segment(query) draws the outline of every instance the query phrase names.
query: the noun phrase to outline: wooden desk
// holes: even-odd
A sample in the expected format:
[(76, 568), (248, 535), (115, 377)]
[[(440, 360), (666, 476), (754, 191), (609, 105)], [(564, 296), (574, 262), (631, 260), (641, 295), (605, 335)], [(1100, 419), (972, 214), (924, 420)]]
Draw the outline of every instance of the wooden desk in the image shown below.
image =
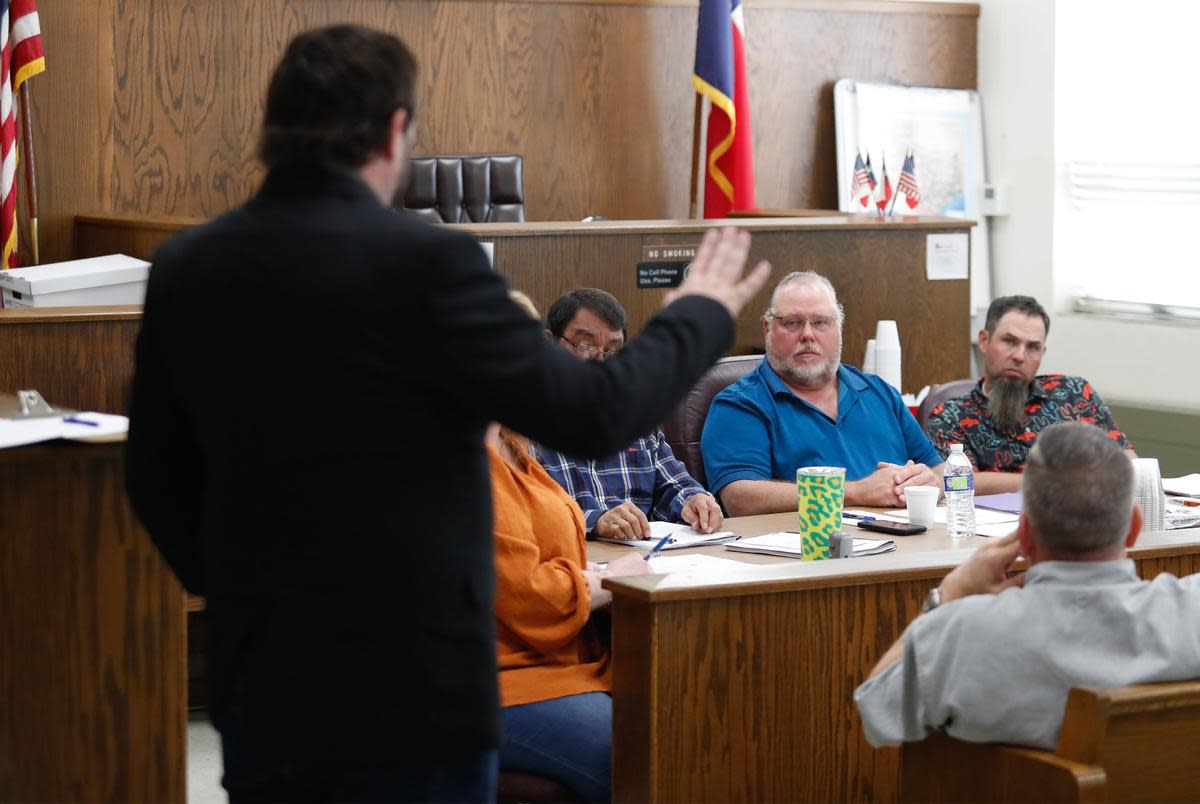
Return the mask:
[(57, 443), (0, 450), (0, 801), (185, 801), (186, 714), (184, 593), (132, 513), (124, 492), (121, 444), (88, 445)]
[[(879, 556), (812, 563), (729, 552), (716, 546), (701, 551), (747, 562), (746, 571), (730, 576), (644, 576), (604, 581), (613, 592), (614, 794), (616, 801), (684, 802), (713, 801), (895, 801), (898, 783), (898, 750), (870, 748), (864, 738), (851, 693), (918, 611), (925, 593), (984, 540), (980, 537), (953, 543), (936, 524), (926, 535), (897, 538), (898, 551)], [(1145, 579), (1164, 571), (1179, 575), (1200, 571), (1200, 529), (1144, 534), (1131, 554)], [(746, 536), (795, 528), (795, 513), (727, 520), (727, 528)], [(601, 560), (627, 548), (595, 544), (588, 556)]]
[[(790, 271), (809, 268), (830, 277), (847, 312), (843, 341), (845, 362), (860, 365), (867, 339), (873, 337), (877, 319), (897, 320), (904, 357), (904, 385), (907, 390), (968, 376), (970, 351), (969, 286), (968, 280), (928, 281), (925, 275), (926, 235), (950, 232), (968, 233), (973, 223), (956, 219), (924, 217), (889, 218), (833, 213), (822, 216), (744, 219), (735, 222), (753, 233), (752, 260), (768, 259), (775, 268), (771, 286)], [(578, 287), (600, 287), (614, 294), (629, 312), (631, 334), (636, 334), (660, 307), (666, 290), (637, 288), (637, 265), (650, 249), (697, 245), (705, 231), (721, 221), (653, 221), (550, 222), (451, 226), (494, 245), (494, 264), (514, 288), (527, 292), (543, 314), (558, 295)], [(119, 252), (151, 260), (155, 248), (174, 233), (200, 223), (196, 220), (80, 216), (76, 217), (77, 257)], [(769, 304), (770, 286), (749, 303), (738, 320), (734, 353), (760, 352), (763, 345), (761, 314)]]

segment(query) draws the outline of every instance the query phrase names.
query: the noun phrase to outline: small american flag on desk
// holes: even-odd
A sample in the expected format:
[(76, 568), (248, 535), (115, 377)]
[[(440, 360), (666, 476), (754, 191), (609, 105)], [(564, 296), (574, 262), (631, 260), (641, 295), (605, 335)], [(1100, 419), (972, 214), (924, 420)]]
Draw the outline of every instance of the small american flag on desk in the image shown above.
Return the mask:
[(896, 188), (897, 194), (904, 194), (906, 203), (910, 209), (914, 208), (920, 203), (921, 195), (915, 176), (915, 167), (913, 154), (911, 150), (906, 156), (901, 175)]

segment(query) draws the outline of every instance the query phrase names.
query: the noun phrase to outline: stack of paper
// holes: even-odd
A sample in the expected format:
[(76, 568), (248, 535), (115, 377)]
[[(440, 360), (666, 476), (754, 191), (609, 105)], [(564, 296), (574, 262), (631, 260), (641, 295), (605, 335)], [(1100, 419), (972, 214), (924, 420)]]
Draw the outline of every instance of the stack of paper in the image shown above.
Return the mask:
[(1165, 493), (1174, 495), (1194, 497), (1200, 497), (1200, 474), (1193, 473), (1188, 475), (1177, 478), (1162, 478), (1162, 486)]
[[(796, 533), (777, 532), (751, 538), (742, 539), (735, 543), (726, 545), (726, 550), (798, 558), (802, 557), (802, 549), (800, 545), (800, 535)], [(862, 539), (854, 538), (854, 557), (885, 553), (896, 550), (895, 543), (891, 540)]]
[(17, 419), (0, 418), (0, 448), (19, 446), (60, 438), (76, 440), (86, 440), (126, 433), (128, 429), (128, 417), (88, 412), (72, 414), (65, 418), (57, 416)]
[(656, 521), (650, 523), (651, 536), (647, 539), (633, 540), (625, 540), (613, 538), (600, 538), (599, 541), (629, 546), (634, 548), (650, 550), (665, 537), (669, 537), (670, 541), (660, 549), (667, 550), (681, 549), (723, 543), (737, 539), (736, 534), (730, 531), (724, 531), (705, 534), (698, 533), (687, 524), (680, 524)]

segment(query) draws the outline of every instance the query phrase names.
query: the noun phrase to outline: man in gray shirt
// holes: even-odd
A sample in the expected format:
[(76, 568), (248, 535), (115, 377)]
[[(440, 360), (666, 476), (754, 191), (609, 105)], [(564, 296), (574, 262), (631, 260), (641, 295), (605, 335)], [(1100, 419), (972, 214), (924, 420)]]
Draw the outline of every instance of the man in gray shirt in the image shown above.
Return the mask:
[[(1062, 423), (1045, 429), (1030, 454), (1023, 474), (1024, 508), (1016, 534), (983, 546), (932, 590), (922, 613), (888, 651), (854, 695), (868, 740), (875, 746), (922, 739), (936, 729), (967, 741), (1013, 743), (1054, 750), (1071, 686), (1107, 687), (1198, 678), (1200, 669), (1200, 574), (1179, 579), (1164, 572), (1151, 581), (1140, 581), (1125, 550), (1134, 544), (1141, 528), (1142, 514), (1132, 501), (1133, 472), (1129, 458), (1101, 429), (1082, 423)], [(1025, 557), (1029, 571), (1009, 578), (1006, 572), (1020, 554)]]

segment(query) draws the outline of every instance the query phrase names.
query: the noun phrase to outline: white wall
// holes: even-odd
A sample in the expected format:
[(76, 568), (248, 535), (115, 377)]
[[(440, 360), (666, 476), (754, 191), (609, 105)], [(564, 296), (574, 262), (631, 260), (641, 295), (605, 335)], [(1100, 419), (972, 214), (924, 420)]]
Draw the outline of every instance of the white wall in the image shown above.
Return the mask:
[[(1146, 407), (1200, 412), (1200, 327), (1136, 322), (1071, 313), (1071, 292), (1065, 270), (1055, 271), (1054, 221), (1061, 170), (1055, 159), (1055, 58), (1054, 35), (1057, 0), (978, 0), (981, 10), (979, 22), (979, 89), (983, 102), (986, 156), (990, 181), (1009, 186), (1010, 215), (992, 219), (991, 260), (995, 295), (1023, 293), (1035, 296), (1053, 313), (1053, 323), (1043, 370), (1085, 375), (1109, 401)], [(1119, 51), (1099, 46), (1096, 58), (1119, 58)], [(1181, 281), (1200, 281), (1190, 270), (1181, 276)], [(1097, 3), (1098, 12), (1109, 4)]]

